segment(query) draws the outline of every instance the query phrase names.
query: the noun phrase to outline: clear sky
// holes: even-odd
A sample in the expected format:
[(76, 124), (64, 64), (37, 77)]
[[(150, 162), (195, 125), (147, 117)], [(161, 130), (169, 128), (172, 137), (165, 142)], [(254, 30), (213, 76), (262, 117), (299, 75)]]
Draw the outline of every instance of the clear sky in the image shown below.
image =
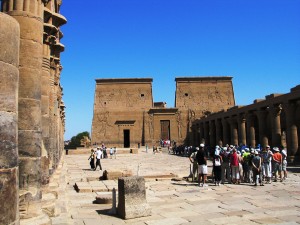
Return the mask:
[(60, 13), (67, 18), (68, 23), (61, 28), (64, 36), (61, 41), (66, 47), (61, 56), (63, 68), (61, 78), (64, 94), (63, 98), (66, 106), (66, 128), (65, 139), (69, 139), (79, 133), (85, 131), (91, 131), (95, 85), (95, 78), (153, 78), (153, 93), (154, 101), (167, 101), (167, 107), (174, 107), (175, 95), (175, 77), (192, 76), (232, 76), (236, 103), (238, 105), (249, 105), (256, 99), (263, 98), (270, 93), (288, 93), (291, 88), (300, 84), (300, 0), (143, 0), (102, 0), (78, 1), (63, 0)]

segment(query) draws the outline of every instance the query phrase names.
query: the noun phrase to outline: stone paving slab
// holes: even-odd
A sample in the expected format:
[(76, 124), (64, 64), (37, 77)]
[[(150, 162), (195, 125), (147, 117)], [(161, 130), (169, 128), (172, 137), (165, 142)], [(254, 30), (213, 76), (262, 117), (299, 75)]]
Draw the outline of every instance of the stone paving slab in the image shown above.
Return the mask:
[[(97, 177), (102, 175), (102, 171), (91, 171), (87, 159), (89, 155), (72, 155), (64, 156), (65, 160), (60, 172), (54, 177), (62, 179), (56, 183), (55, 188), (61, 187), (64, 179), (63, 193), (59, 191), (58, 198), (61, 202), (65, 198), (65, 204), (60, 206), (65, 212), (52, 220), (52, 225), (72, 224), (89, 225), (123, 224), (140, 225), (165, 224), (163, 225), (182, 224), (190, 225), (199, 224), (240, 224), (244, 225), (273, 224), (300, 224), (300, 174), (289, 172), (289, 179), (285, 182), (275, 182), (258, 188), (248, 184), (237, 185), (227, 184), (217, 187), (211, 183), (205, 188), (198, 187), (196, 183), (180, 179), (189, 175), (190, 164), (187, 157), (180, 157), (163, 153), (155, 154), (140, 152), (137, 154), (127, 154), (118, 155), (117, 159), (101, 159), (102, 169), (108, 171), (125, 170), (132, 171), (132, 174), (151, 178), (145, 180), (147, 200), (152, 210), (151, 216), (127, 220), (123, 220), (114, 215), (108, 215), (107, 211), (112, 207), (108, 204), (93, 204), (95, 197), (101, 193), (107, 194), (113, 187), (117, 187), (117, 180), (99, 181)], [(74, 188), (75, 183), (81, 188), (90, 188), (90, 192), (77, 192)], [(160, 179), (171, 175), (178, 176), (177, 180), (165, 179)], [(107, 187), (100, 190), (96, 188)], [(158, 179), (153, 178), (154, 174)], [(211, 172), (211, 166), (208, 171)]]

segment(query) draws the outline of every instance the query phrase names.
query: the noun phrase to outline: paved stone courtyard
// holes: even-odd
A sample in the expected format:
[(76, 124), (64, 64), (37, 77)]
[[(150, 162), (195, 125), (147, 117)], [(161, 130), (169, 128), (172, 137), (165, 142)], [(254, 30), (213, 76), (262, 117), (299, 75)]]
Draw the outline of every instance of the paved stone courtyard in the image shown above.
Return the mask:
[[(61, 165), (52, 179), (50, 187), (58, 190), (56, 209), (60, 212), (58, 217), (53, 217), (52, 224), (57, 225), (75, 224), (80, 225), (116, 225), (121, 224), (144, 225), (171, 225), (184, 224), (189, 225), (208, 224), (241, 224), (245, 225), (258, 224), (300, 224), (300, 173), (289, 172), (287, 180), (283, 183), (279, 182), (256, 187), (245, 184), (238, 185), (228, 184), (216, 187), (210, 182), (208, 187), (199, 187), (194, 183), (180, 178), (189, 176), (190, 164), (188, 158), (172, 155), (165, 152), (154, 154), (150, 151), (146, 154), (145, 149), (140, 149), (139, 154), (119, 154), (116, 159), (101, 159), (103, 170), (112, 171), (124, 170), (131, 171), (133, 175), (145, 176), (146, 182), (146, 188), (147, 200), (152, 209), (152, 216), (134, 219), (124, 220), (108, 213), (112, 206), (111, 204), (94, 204), (95, 196), (111, 195), (111, 189), (119, 187), (116, 180), (99, 181), (98, 178), (102, 175), (102, 171), (91, 171), (88, 160), (89, 154), (71, 155), (65, 155)], [(79, 190), (74, 190), (76, 185)]]

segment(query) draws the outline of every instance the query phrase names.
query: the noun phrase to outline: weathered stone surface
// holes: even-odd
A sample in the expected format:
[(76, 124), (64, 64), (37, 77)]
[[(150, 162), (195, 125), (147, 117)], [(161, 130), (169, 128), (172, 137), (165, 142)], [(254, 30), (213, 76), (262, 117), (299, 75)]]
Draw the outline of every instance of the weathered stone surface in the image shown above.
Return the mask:
[(131, 171), (109, 171), (105, 170), (103, 173), (103, 176), (100, 177), (100, 180), (116, 180), (120, 177), (128, 177), (133, 175)]
[(130, 151), (131, 154), (138, 154), (138, 148), (131, 148)]
[(108, 195), (104, 195), (96, 196), (96, 198), (95, 203), (100, 204), (111, 204), (112, 202), (112, 194)]
[(19, 130), (39, 130), (41, 125), (41, 118), (40, 105), (40, 101), (31, 99), (32, 100), (24, 99), (20, 99), (19, 102)]
[(34, 186), (38, 189), (40, 188), (41, 184), (41, 174), (40, 169), (41, 167), (40, 162), (40, 158), (28, 157), (20, 157), (19, 162), (19, 171), (20, 169), (19, 176), (20, 188), (28, 189), (30, 187)]
[(12, 168), (10, 169), (0, 169), (0, 202), (2, 203), (0, 209), (0, 224), (10, 224), (14, 222), (15, 221), (19, 220), (18, 209), (19, 211), (18, 202), (19, 204), (18, 191), (18, 169), (16, 168)]
[(134, 176), (130, 177), (118, 178), (118, 193), (119, 191), (118, 200), (118, 214), (121, 218), (126, 219), (142, 217), (151, 215), (151, 209), (149, 205), (146, 200), (146, 194), (145, 181), (143, 177)]
[(0, 61), (10, 64), (16, 67), (20, 66), (19, 65), (19, 53), (20, 27), (17, 21), (13, 18), (5, 14), (1, 13), (0, 14), (0, 22), (1, 26), (0, 39), (0, 50), (1, 48), (0, 55)]
[(41, 155), (42, 148), (41, 144), (42, 144), (41, 138), (41, 133), (42, 132), (33, 130), (34, 131), (28, 130), (21, 130), (23, 131), (19, 131), (19, 143), (22, 145), (19, 145), (19, 154), (20, 156), (29, 157), (29, 156), (36, 157), (40, 157)]
[(17, 167), (18, 165), (18, 159), (17, 138), (17, 114), (12, 112), (6, 112), (0, 111), (0, 138), (1, 136), (0, 147), (1, 151), (0, 152), (0, 168), (10, 168)]
[(0, 93), (0, 107), (1, 111), (5, 111), (16, 112), (18, 107), (17, 106), (16, 102), (18, 95), (18, 86), (19, 72), (17, 67), (11, 64), (7, 64), (7, 62), (4, 62), (0, 61), (0, 78), (1, 76), (0, 83), (1, 88)]

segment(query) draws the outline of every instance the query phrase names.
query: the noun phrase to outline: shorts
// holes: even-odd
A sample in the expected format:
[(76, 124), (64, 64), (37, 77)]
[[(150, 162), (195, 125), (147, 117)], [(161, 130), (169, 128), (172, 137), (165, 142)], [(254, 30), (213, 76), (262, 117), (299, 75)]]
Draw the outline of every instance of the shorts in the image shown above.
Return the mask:
[(287, 171), (287, 160), (283, 160), (282, 167), (282, 171)]
[(280, 163), (274, 163), (274, 171), (275, 173), (283, 171), (282, 170), (282, 168)]
[(199, 174), (205, 175), (209, 174), (208, 173), (207, 165), (198, 165), (198, 170)]

